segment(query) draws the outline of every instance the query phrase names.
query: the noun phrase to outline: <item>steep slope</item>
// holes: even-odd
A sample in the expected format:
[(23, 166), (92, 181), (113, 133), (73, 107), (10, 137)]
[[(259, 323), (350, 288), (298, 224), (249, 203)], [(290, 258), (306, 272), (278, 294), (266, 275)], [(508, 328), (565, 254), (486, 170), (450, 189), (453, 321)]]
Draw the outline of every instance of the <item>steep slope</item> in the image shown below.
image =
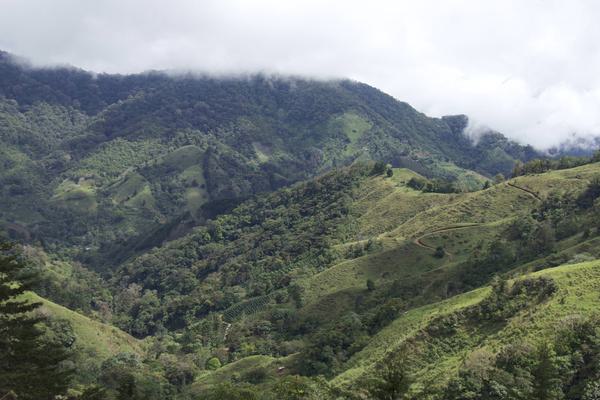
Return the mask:
[[(519, 279), (523, 281), (546, 278), (556, 286), (550, 297), (538, 303), (534, 300), (513, 314), (485, 326), (486, 322), (479, 321), (472, 326), (458, 322), (447, 332), (434, 331), (433, 326), (452, 319), (469, 308), (481, 303), (490, 293), (490, 288), (485, 288), (454, 297), (445, 301), (410, 310), (373, 337), (365, 348), (353, 356), (347, 363), (351, 367), (332, 381), (336, 385), (350, 385), (360, 382), (361, 378), (392, 354), (409, 345), (420, 360), (412, 360), (417, 366), (413, 373), (417, 382), (413, 388), (414, 392), (442, 390), (464, 365), (481, 354), (494, 355), (500, 350), (516, 343), (539, 343), (545, 340), (553, 342), (571, 326), (595, 317), (600, 300), (596, 294), (600, 284), (600, 262), (577, 263), (548, 269)], [(423, 346), (428, 347), (420, 355), (418, 348)]]
[(119, 353), (133, 353), (141, 356), (144, 352), (142, 342), (123, 332), (112, 326), (91, 319), (50, 301), (42, 298), (33, 293), (29, 293), (27, 299), (34, 302), (42, 302), (41, 313), (48, 315), (51, 320), (56, 321), (60, 320), (69, 322), (73, 330), (75, 351), (87, 356), (91, 355), (101, 361), (111, 356), (117, 355)]
[[(313, 182), (308, 182), (244, 204), (232, 214), (215, 220), (212, 224), (124, 265), (118, 275), (127, 277), (129, 283), (140, 283), (151, 289), (168, 292), (171, 274), (192, 273), (199, 284), (214, 274), (221, 275), (226, 272), (227, 278), (222, 277), (220, 288), (237, 287), (235, 296), (238, 300), (287, 287), (291, 278), (302, 282), (309, 304), (315, 296), (323, 297), (338, 291), (363, 288), (367, 279), (389, 281), (401, 276), (437, 272), (467, 261), (475, 253), (484, 252), (487, 245), (505, 235), (504, 231), (519, 218), (527, 217), (543, 203), (542, 198), (559, 195), (575, 196), (583, 191), (598, 171), (598, 163), (568, 170), (556, 171), (538, 176), (525, 176), (472, 193), (423, 193), (407, 187), (406, 182), (415, 174), (406, 170), (396, 170), (392, 177), (371, 176), (367, 165), (328, 174)], [(446, 257), (434, 257), (434, 248), (444, 246)], [(273, 284), (277, 277), (289, 275), (286, 284)], [(170, 265), (169, 273), (163, 270), (163, 265)], [(263, 286), (260, 290), (247, 285)]]
[[(356, 163), (310, 180), (252, 198), (181, 237), (124, 262), (111, 274), (109, 287), (94, 273), (87, 274), (63, 255), (49, 256), (27, 248), (25, 252), (53, 283), (42, 287), (54, 300), (72, 304), (93, 316), (100, 301), (113, 307), (101, 316), (138, 338), (149, 336), (147, 358), (135, 357), (137, 342), (126, 335), (55, 306), (46, 307), (73, 323), (58, 322), (50, 328), (67, 345), (78, 334), (82, 354), (97, 346), (99, 357), (75, 358), (82, 366), (80, 382), (106, 384), (114, 395), (126, 381), (110, 380), (115, 376), (128, 376), (157, 399), (170, 391), (200, 397), (211, 391), (228, 390), (227, 382), (268, 393), (296, 379), (317, 390), (324, 387), (350, 399), (352, 393), (361, 393), (391, 357), (405, 357), (414, 398), (465, 398), (468, 389), (477, 398), (493, 384), (495, 388), (519, 387), (529, 399), (544, 339), (550, 344), (546, 356), (563, 361), (573, 375), (561, 381), (561, 392), (570, 393), (568, 399), (579, 399), (596, 372), (587, 372), (595, 356), (595, 349), (579, 348), (581, 341), (594, 343), (596, 297), (598, 262), (571, 265), (599, 258), (600, 163), (591, 163), (574, 168), (521, 176), (471, 193), (437, 193), (414, 190), (411, 183), (425, 178), (407, 169), (392, 169), (373, 162)], [(93, 291), (92, 301), (73, 301), (73, 296), (52, 294), (58, 292)], [(506, 365), (524, 362), (518, 386), (501, 379), (516, 379)], [(177, 158), (183, 162), (196, 151), (185, 147)], [(111, 334), (108, 339), (95, 337), (93, 329)], [(568, 355), (585, 353), (583, 365)], [(557, 320), (566, 329), (553, 336)], [(100, 364), (102, 372), (98, 380), (91, 371)], [(293, 378), (297, 374), (327, 378)], [(524, 348), (511, 346), (517, 340)]]
[(84, 261), (110, 265), (175, 237), (250, 196), (273, 190), (359, 160), (381, 160), (397, 167), (406, 166), (427, 176), (458, 180), (464, 189), (478, 188), (489, 175), (509, 172), (515, 160), (527, 160), (536, 155), (533, 149), (513, 144), (497, 133), (485, 136), (475, 145), (461, 133), (468, 121), (465, 116), (430, 118), (372, 87), (352, 81), (318, 81), (260, 76), (225, 78), (157, 73), (124, 76), (95, 74), (71, 68), (39, 69), (17, 62), (7, 53), (0, 53), (0, 158), (4, 168), (0, 176), (3, 226), (15, 237), (42, 240), (46, 246), (67, 246)]
[[(191, 234), (123, 265), (116, 275), (118, 281), (142, 286), (144, 293), (156, 291), (161, 304), (145, 311), (156, 316), (147, 321), (149, 328), (158, 323), (187, 333), (185, 341), (210, 343), (214, 356), (232, 364), (215, 374), (209, 371), (200, 376), (196, 388), (204, 388), (258, 369), (267, 369), (265, 384), (278, 382), (277, 368), (285, 367), (284, 374), (325, 374), (340, 390), (362, 384), (362, 380), (378, 370), (378, 364), (410, 342), (424, 352), (416, 357), (414, 375), (418, 383), (414, 390), (425, 387), (440, 389), (461, 369), (463, 360), (481, 347), (492, 353), (516, 336), (532, 341), (536, 336), (525, 334), (533, 320), (523, 318), (536, 312), (545, 325), (540, 328), (549, 339), (555, 311), (547, 315), (548, 308), (564, 304), (563, 294), (578, 291), (595, 281), (593, 277), (587, 283), (583, 276), (545, 272), (528, 277), (534, 280), (527, 305), (518, 300), (517, 292), (507, 292), (508, 302), (516, 307), (503, 326), (477, 317), (480, 304), (486, 304), (490, 289), (475, 289), (488, 284), (495, 274), (520, 278), (524, 271), (532, 271), (599, 257), (597, 231), (585, 229), (597, 227), (597, 207), (582, 206), (588, 196), (598, 196), (594, 184), (600, 174), (600, 163), (575, 168), (523, 176), (471, 193), (425, 193), (410, 188), (406, 183), (419, 174), (396, 168), (392, 176), (374, 174), (369, 164), (348, 168), (241, 205), (232, 215), (219, 217), (210, 228), (198, 228)], [(453, 315), (472, 338), (448, 336), (448, 343), (428, 339), (430, 325), (441, 315)], [(537, 300), (546, 283), (537, 284), (537, 276), (551, 277), (559, 288), (550, 297)], [(581, 311), (584, 318), (590, 317), (585, 300), (580, 311), (566, 307), (561, 317)], [(580, 268), (594, 276), (599, 268), (595, 263)]]
[(113, 326), (96, 321), (38, 296), (34, 293), (28, 293), (26, 297), (30, 301), (42, 303), (42, 307), (36, 311), (49, 318), (49, 334), (53, 339), (58, 341), (68, 348), (70, 356), (69, 362), (76, 366), (75, 381), (76, 385), (86, 385), (96, 382), (102, 364), (111, 358), (126, 355), (143, 359), (146, 351), (143, 343)]

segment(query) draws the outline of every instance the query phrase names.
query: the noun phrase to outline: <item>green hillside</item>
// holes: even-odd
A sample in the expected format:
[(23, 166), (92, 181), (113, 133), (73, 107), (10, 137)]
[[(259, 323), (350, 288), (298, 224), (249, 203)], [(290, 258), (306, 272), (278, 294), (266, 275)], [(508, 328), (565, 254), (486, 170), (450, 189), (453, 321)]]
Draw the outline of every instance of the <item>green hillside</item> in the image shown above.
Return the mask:
[(73, 374), (71, 382), (72, 392), (75, 395), (98, 381), (99, 377), (109, 372), (108, 366), (112, 361), (123, 357), (144, 360), (146, 356), (146, 344), (125, 333), (113, 326), (91, 319), (41, 297), (32, 292), (27, 292), (19, 298), (25, 301), (41, 304), (33, 313), (44, 320), (45, 340), (58, 343), (66, 349), (68, 358), (65, 362), (65, 368), (73, 368)]
[[(466, 333), (472, 336), (453, 352), (449, 347), (438, 349), (439, 358), (421, 360), (420, 368), (415, 373), (418, 383), (413, 390), (418, 391), (426, 387), (443, 387), (471, 357), (481, 352), (496, 354), (500, 349), (515, 343), (528, 343), (535, 344), (545, 340), (554, 341), (563, 323), (574, 324), (596, 316), (600, 299), (596, 295), (600, 282), (600, 262), (589, 262), (578, 264), (569, 264), (527, 275), (520, 279), (543, 277), (552, 279), (559, 287), (549, 300), (539, 304), (531, 304), (490, 331), (477, 332), (480, 336), (474, 338), (472, 329), (466, 332), (456, 332), (456, 336)], [(351, 385), (372, 368), (419, 335), (433, 322), (443, 316), (450, 316), (459, 311), (480, 302), (490, 293), (488, 287), (453, 297), (445, 301), (410, 310), (376, 335), (364, 349), (352, 357), (348, 363), (351, 367), (331, 381), (337, 385)], [(428, 354), (437, 350), (428, 349)], [(439, 343), (443, 346), (449, 343)]]
[[(560, 266), (522, 277), (517, 282), (532, 282), (543, 277), (557, 286), (550, 297), (537, 302), (528, 302), (507, 318), (485, 322), (460, 324), (461, 313), (481, 305), (490, 297), (491, 289), (487, 287), (453, 297), (447, 300), (407, 311), (370, 339), (369, 344), (349, 359), (346, 370), (330, 380), (329, 384), (348, 396), (364, 391), (365, 378), (371, 374), (376, 375), (381, 362), (408, 348), (415, 353), (410, 359), (413, 383), (410, 398), (436, 398), (443, 395), (448, 383), (468, 369), (492, 369), (495, 356), (518, 344), (532, 348), (544, 342), (556, 343), (557, 351), (563, 335), (573, 335), (572, 330), (595, 321), (600, 300), (597, 293), (600, 283), (600, 262), (587, 262)], [(194, 386), (194, 391), (247, 375), (258, 369), (266, 370), (263, 386), (271, 389), (282, 376), (276, 372), (284, 365), (294, 365), (290, 359), (275, 360), (262, 356), (249, 356), (211, 373), (200, 376)], [(449, 331), (439, 331), (438, 324), (450, 323)]]
[(52, 321), (65, 321), (71, 326), (74, 339), (74, 351), (82, 358), (78, 361), (83, 361), (87, 358), (97, 363), (101, 362), (112, 356), (122, 353), (131, 353), (142, 357), (144, 353), (144, 347), (142, 342), (112, 326), (91, 319), (45, 299), (44, 299), (33, 293), (29, 293), (26, 297), (30, 301), (42, 303), (42, 307), (39, 312), (47, 314)]
[[(579, 291), (592, 280), (567, 279), (556, 271), (567, 271), (570, 265), (524, 278), (521, 273), (597, 258), (596, 206), (588, 206), (588, 196), (599, 196), (595, 186), (600, 170), (598, 164), (523, 176), (471, 193), (432, 193), (411, 189), (409, 182), (421, 176), (407, 169), (393, 169), (393, 175), (377, 173), (374, 164), (359, 164), (242, 204), (232, 214), (220, 216), (207, 227), (195, 228), (192, 233), (124, 264), (114, 275), (122, 283), (141, 285), (143, 292), (155, 291), (159, 301), (145, 310), (145, 331), (135, 330), (136, 335), (154, 334), (152, 326), (163, 325), (173, 331), (183, 330), (182, 346), (201, 345), (228, 368), (198, 374), (195, 390), (208, 390), (212, 385), (232, 380), (275, 387), (283, 375), (324, 375), (335, 390), (346, 391), (376, 373), (379, 363), (405, 347), (422, 348), (427, 357), (414, 356), (415, 396), (430, 396), (421, 389), (441, 390), (462, 367), (469, 354), (485, 350), (488, 358), (510, 342), (504, 335), (537, 343), (522, 315), (536, 315), (550, 323), (554, 317), (545, 313), (549, 306), (566, 304), (565, 292)], [(474, 289), (485, 286), (497, 275), (535, 282), (521, 296), (538, 298), (536, 276), (550, 277), (558, 289), (548, 299), (524, 301), (515, 293), (506, 295), (516, 308), (513, 314), (503, 317), (505, 326), (480, 318), (473, 310), (488, 302), (489, 289)], [(455, 343), (439, 343), (422, 335), (443, 314), (456, 319), (461, 332), (473, 336)], [(120, 322), (125, 330), (140, 320), (136, 311), (121, 309), (128, 317)], [(581, 310), (564, 309), (566, 314), (592, 318), (591, 307), (584, 302)], [(594, 262), (572, 270), (595, 272)], [(538, 327), (552, 341), (550, 325)], [(242, 378), (257, 371), (261, 378)]]
[[(556, 374), (552, 389), (572, 400), (593, 389), (595, 346), (597, 287), (600, 281), (599, 236), (600, 163), (589, 163), (577, 167), (519, 176), (473, 192), (432, 192), (430, 188), (413, 189), (413, 182), (426, 178), (408, 169), (392, 169), (373, 162), (358, 163), (273, 192), (254, 197), (174, 240), (124, 262), (104, 279), (63, 255), (47, 254), (31, 246), (25, 249), (26, 258), (44, 277), (41, 294), (121, 328), (112, 328), (49, 302), (42, 310), (60, 323), (50, 324), (51, 332), (61, 338), (75, 336), (72, 362), (81, 366), (77, 380), (80, 389), (98, 383), (115, 396), (126, 382), (109, 376), (133, 376), (137, 396), (165, 396), (193, 398), (260, 395), (255, 398), (279, 398), (285, 388), (293, 387), (315, 398), (368, 398), (384, 367), (401, 358), (405, 376), (410, 377), (409, 399), (481, 398), (486, 391), (518, 392), (513, 398), (537, 398), (540, 356)], [(134, 173), (113, 190), (114, 202), (123, 201), (128, 180), (142, 182)], [(177, 159), (182, 162), (198, 153), (189, 147)], [(518, 372), (507, 366), (522, 363)], [(581, 362), (572, 355), (582, 354)]]
[(398, 167), (407, 167), (428, 177), (452, 181), (457, 190), (466, 191), (479, 188), (485, 180), (499, 172), (509, 174), (516, 159), (526, 161), (537, 155), (533, 149), (510, 142), (500, 134), (491, 133), (476, 144), (461, 133), (468, 123), (465, 116), (430, 118), (374, 88), (354, 81), (320, 81), (262, 76), (243, 78), (175, 77), (162, 73), (123, 76), (91, 73), (74, 69), (38, 69), (13, 62), (10, 54), (0, 52), (0, 162), (4, 167), (0, 174), (0, 223), (14, 238), (44, 242), (45, 247), (54, 251), (68, 250), (75, 257), (99, 270), (116, 266), (118, 262), (182, 234), (253, 195), (268, 192), (358, 161), (380, 160)]
[[(490, 131), (474, 143), (462, 133), (468, 123), (466, 116), (429, 117), (370, 86), (346, 80), (323, 81), (263, 76), (228, 78), (171, 74), (107, 75), (66, 68), (45, 69), (16, 64), (8, 54), (0, 52), (0, 235), (18, 244), (1, 246), (0, 269), (0, 349), (9, 355), (0, 360), (0, 398), (9, 392), (13, 354), (30, 354), (17, 366), (42, 368), (50, 357), (32, 357), (34, 348), (64, 349), (66, 356), (57, 358), (51, 373), (70, 378), (68, 398), (92, 400), (331, 399), (496, 399), (591, 400), (600, 398), (600, 317), (596, 314), (600, 300), (600, 156), (548, 158)], [(44, 303), (37, 309), (9, 302), (27, 290), (27, 299)], [(36, 336), (36, 326), (43, 327), (43, 338)]]

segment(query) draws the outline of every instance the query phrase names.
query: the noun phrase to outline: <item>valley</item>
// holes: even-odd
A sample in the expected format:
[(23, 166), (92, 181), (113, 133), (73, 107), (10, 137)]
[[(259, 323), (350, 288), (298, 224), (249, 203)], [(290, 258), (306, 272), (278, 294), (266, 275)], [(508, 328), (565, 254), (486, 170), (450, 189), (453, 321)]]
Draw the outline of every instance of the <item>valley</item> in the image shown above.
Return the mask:
[[(596, 309), (600, 306), (600, 165), (598, 156), (551, 158), (490, 130), (476, 143), (462, 133), (469, 121), (465, 116), (430, 118), (372, 87), (354, 81), (322, 81), (262, 76), (222, 79), (160, 73), (133, 75), (93, 75), (82, 70), (31, 68), (13, 63), (9, 54), (0, 53), (0, 232), (10, 247), (3, 248), (0, 299), (9, 313), (11, 301), (40, 302), (26, 312), (40, 319), (24, 325), (44, 327), (32, 340), (65, 352), (51, 372), (66, 378), (63, 392), (71, 399), (501, 399), (593, 399), (600, 375)], [(24, 361), (17, 377), (24, 383), (30, 378)], [(0, 389), (9, 384), (0, 372)]]

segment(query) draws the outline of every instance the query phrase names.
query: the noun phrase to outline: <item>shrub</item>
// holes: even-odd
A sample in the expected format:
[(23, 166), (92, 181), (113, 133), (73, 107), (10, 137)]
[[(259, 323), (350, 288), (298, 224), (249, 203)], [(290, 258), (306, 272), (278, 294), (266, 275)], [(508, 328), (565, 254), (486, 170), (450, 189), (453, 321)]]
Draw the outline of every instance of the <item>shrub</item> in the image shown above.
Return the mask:
[(266, 380), (268, 376), (268, 372), (266, 368), (262, 367), (258, 367), (248, 371), (242, 375), (242, 380), (249, 383), (256, 384), (262, 383)]
[(438, 246), (435, 251), (434, 253), (434, 257), (439, 258), (443, 258), (445, 254), (445, 251), (443, 247), (442, 246)]
[(220, 361), (217, 357), (213, 357), (209, 359), (208, 359), (206, 363), (206, 369), (211, 370), (216, 370), (220, 368), (222, 366)]

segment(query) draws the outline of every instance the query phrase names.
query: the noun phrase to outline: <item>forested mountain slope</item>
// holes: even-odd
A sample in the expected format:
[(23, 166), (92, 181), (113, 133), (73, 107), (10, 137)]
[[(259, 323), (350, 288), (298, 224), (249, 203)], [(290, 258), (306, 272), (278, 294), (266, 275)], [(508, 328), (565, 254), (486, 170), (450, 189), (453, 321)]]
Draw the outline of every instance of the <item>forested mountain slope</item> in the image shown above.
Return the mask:
[[(2, 52), (0, 56), (0, 231), (19, 242), (26, 273), (38, 278), (27, 298), (45, 303), (34, 314), (44, 317), (48, 338), (66, 349), (69, 357), (60, 368), (75, 370), (69, 396), (82, 399), (371, 399), (390, 398), (429, 399), (595, 399), (600, 391), (598, 317), (600, 274), (600, 157), (529, 160), (540, 155), (531, 148), (516, 145), (497, 133), (486, 134), (475, 144), (462, 134), (468, 120), (463, 116), (430, 118), (374, 88), (355, 82), (257, 76), (220, 78), (183, 74), (96, 75), (72, 68), (33, 68)], [(2, 283), (7, 294), (15, 287), (16, 280)]]
[[(357, 165), (240, 205), (233, 213), (219, 217), (207, 227), (197, 228), (192, 233), (124, 264), (113, 277), (125, 288), (137, 287), (141, 296), (129, 310), (121, 309), (121, 327), (137, 335), (151, 335), (159, 327), (186, 332), (181, 338), (183, 346), (208, 346), (221, 363), (239, 360), (217, 372), (202, 374), (193, 390), (207, 391), (216, 384), (260, 371), (260, 384), (269, 386), (278, 382), (274, 371), (285, 366), (286, 374), (325, 375), (336, 390), (364, 387), (363, 380), (377, 374), (379, 362), (408, 351), (415, 399), (441, 395), (456, 372), (471, 368), (465, 359), (483, 354), (492, 369), (496, 351), (510, 344), (515, 335), (527, 340), (526, 357), (534, 357), (539, 337), (555, 342), (552, 322), (577, 315), (577, 324), (593, 323), (596, 263), (574, 268), (565, 265), (559, 272), (532, 276), (522, 281), (522, 273), (597, 258), (598, 190), (599, 164), (523, 176), (471, 193), (426, 193), (408, 187), (419, 175), (409, 170), (395, 169), (392, 175), (374, 173), (373, 164)], [(129, 327), (146, 317), (145, 332)], [(493, 288), (470, 291), (492, 282)], [(515, 284), (494, 277), (516, 278)], [(465, 394), (455, 387), (457, 398)], [(571, 292), (581, 293), (569, 301)], [(540, 336), (526, 333), (537, 329)]]
[[(402, 365), (400, 373), (410, 381), (396, 383), (414, 399), (479, 398), (493, 389), (502, 398), (534, 398), (545, 376), (536, 367), (546, 362), (552, 377), (552, 390), (574, 400), (591, 390), (599, 371), (594, 370), (597, 293), (599, 225), (600, 163), (591, 163), (574, 168), (525, 175), (470, 193), (439, 193), (412, 188), (426, 179), (407, 169), (387, 169), (384, 165), (366, 162), (331, 171), (320, 177), (250, 199), (177, 239), (121, 263), (106, 280), (60, 255), (45, 255), (31, 248), (26, 252), (30, 265), (44, 274), (44, 280), (36, 290), (55, 301), (112, 324), (146, 342), (144, 355), (128, 349), (103, 363), (104, 379), (84, 381), (106, 387), (110, 396), (128, 388), (139, 398), (285, 398), (284, 389), (292, 387), (316, 398), (374, 398), (375, 388), (385, 380), (386, 366)], [(67, 296), (72, 292), (90, 296)]]
[[(415, 173), (397, 169), (392, 177), (363, 177), (352, 191), (344, 239), (330, 241), (330, 251), (336, 254), (322, 271), (288, 270), (292, 281), (285, 294), (255, 297), (223, 311), (223, 324), (230, 331), (225, 340), (230, 356), (241, 360), (216, 372), (200, 376), (194, 390), (205, 391), (220, 382), (239, 379), (252, 384), (252, 371), (264, 371), (259, 385), (270, 387), (281, 379), (274, 372), (283, 365), (290, 374), (325, 375), (345, 399), (362, 392), (366, 396), (370, 377), (377, 377), (394, 358), (400, 358), (411, 381), (409, 398), (462, 398), (497, 391), (497, 398), (539, 398), (535, 387), (544, 379), (535, 365), (548, 362), (554, 392), (575, 399), (592, 390), (599, 372), (588, 364), (600, 354), (590, 343), (597, 340), (598, 262), (578, 263), (598, 259), (598, 208), (593, 201), (599, 194), (599, 164), (589, 164), (582, 167), (520, 177), (479, 192), (463, 194), (418, 193), (404, 185)], [(276, 356), (259, 358), (253, 354)], [(517, 371), (510, 366), (521, 365)]]
[(528, 160), (537, 154), (532, 148), (516, 145), (497, 133), (490, 133), (475, 144), (461, 133), (468, 122), (465, 116), (430, 118), (370, 86), (350, 81), (320, 81), (262, 76), (218, 78), (187, 74), (173, 75), (157, 72), (127, 76), (90, 73), (73, 68), (34, 68), (6, 53), (0, 53), (0, 179), (1, 223), (14, 237), (43, 241), (47, 249), (59, 249), (67, 242), (80, 259), (109, 264), (115, 259), (115, 242), (142, 251), (179, 234), (250, 196), (282, 187), (358, 160), (381, 160), (397, 167), (406, 166), (429, 177), (457, 180), (463, 189), (473, 189), (498, 172), (508, 174), (516, 160)]

